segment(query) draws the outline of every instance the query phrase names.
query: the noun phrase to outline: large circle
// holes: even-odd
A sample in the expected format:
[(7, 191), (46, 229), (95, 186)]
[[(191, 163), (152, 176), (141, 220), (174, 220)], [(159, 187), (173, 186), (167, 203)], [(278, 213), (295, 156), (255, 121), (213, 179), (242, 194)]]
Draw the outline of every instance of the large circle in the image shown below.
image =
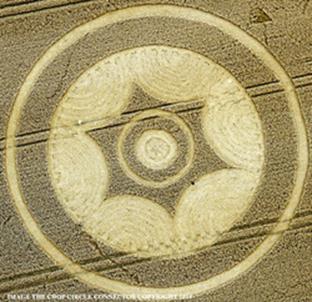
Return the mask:
[[(284, 230), (288, 228), (289, 224), (300, 199), (308, 164), (308, 151), (306, 134), (304, 124), (294, 86), (291, 80), (283, 68), (262, 44), (238, 27), (223, 19), (208, 13), (193, 9), (166, 5), (152, 5), (125, 9), (105, 15), (73, 30), (55, 44), (40, 58), (27, 77), (18, 94), (8, 124), (6, 147), (6, 171), (11, 192), (16, 208), (28, 231), (34, 238), (39, 246), (60, 266), (66, 271), (81, 281), (105, 291), (134, 295), (140, 299), (147, 298), (146, 295), (155, 295), (161, 299), (173, 295), (178, 298), (182, 298), (186, 295), (192, 296), (202, 294), (231, 280), (249, 269), (265, 255), (281, 237)], [(285, 91), (290, 111), (294, 117), (298, 146), (298, 163), (293, 191), (288, 204), (278, 222), (272, 231), (253, 253), (249, 255), (246, 259), (234, 267), (207, 280), (183, 286), (166, 288), (140, 287), (109, 279), (92, 272), (87, 271), (64, 255), (43, 233), (25, 204), (19, 185), (16, 163), (15, 137), (19, 118), (23, 107), (32, 89), (32, 85), (39, 77), (43, 69), (62, 51), (92, 31), (104, 26), (132, 19), (137, 19), (144, 17), (168, 17), (183, 18), (190, 21), (201, 22), (216, 27), (240, 42), (250, 50), (269, 68), (279, 80)]]
[[(187, 257), (217, 242), (249, 208), (261, 176), (264, 158), (262, 128), (258, 115), (250, 98), (231, 74), (208, 58), (184, 49), (159, 46), (146, 46), (121, 51), (98, 62), (90, 69), (86, 70), (71, 86), (60, 101), (51, 121), (48, 153), (49, 175), (59, 201), (68, 215), (95, 239), (107, 246), (141, 258), (151, 256), (157, 261), (156, 256), (180, 258), (182, 253)], [(162, 171), (144, 168), (133, 151), (135, 142), (145, 129), (162, 129), (173, 135), (178, 143), (179, 149), (174, 164)], [(114, 170), (121, 166), (124, 175), (140, 186), (152, 190), (165, 186), (172, 189), (192, 175), (192, 181), (184, 184), (183, 193), (177, 199), (170, 213), (163, 207), (164, 198), (138, 198), (143, 192), (124, 194), (127, 190), (118, 191), (116, 198), (111, 199), (111, 190), (106, 190), (114, 181)], [(118, 153), (118, 160), (110, 171), (112, 177), (107, 177), (106, 154), (101, 152), (99, 146), (79, 125), (83, 125), (91, 131), (99, 127), (89, 123), (93, 120), (104, 127), (125, 121), (110, 154)], [(203, 142), (207, 142), (221, 160), (230, 167), (205, 174), (202, 167), (197, 175), (192, 174), (201, 155), (193, 156), (198, 150), (204, 158), (200, 135)], [(137, 92), (143, 92), (143, 99), (149, 99), (153, 104), (152, 110), (148, 106), (141, 110), (128, 111)], [(193, 132), (196, 123), (190, 115), (191, 108), (201, 109), (200, 128)], [(118, 187), (122, 184), (117, 179)]]

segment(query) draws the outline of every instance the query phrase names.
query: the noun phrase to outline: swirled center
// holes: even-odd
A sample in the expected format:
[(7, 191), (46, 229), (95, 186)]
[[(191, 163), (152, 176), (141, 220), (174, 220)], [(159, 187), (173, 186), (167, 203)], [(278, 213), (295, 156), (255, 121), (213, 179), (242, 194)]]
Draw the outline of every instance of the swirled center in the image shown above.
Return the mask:
[(138, 140), (136, 144), (136, 155), (142, 164), (149, 168), (154, 169), (162, 169), (166, 168), (173, 162), (176, 157), (177, 151), (177, 144), (174, 138), (167, 132), (163, 130), (149, 130), (144, 132)]

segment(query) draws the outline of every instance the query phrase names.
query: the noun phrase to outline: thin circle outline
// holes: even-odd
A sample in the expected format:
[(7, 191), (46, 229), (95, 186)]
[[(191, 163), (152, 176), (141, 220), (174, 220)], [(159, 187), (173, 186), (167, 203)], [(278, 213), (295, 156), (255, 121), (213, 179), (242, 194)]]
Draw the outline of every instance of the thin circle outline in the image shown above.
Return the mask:
[[(121, 166), (124, 171), (129, 177), (146, 186), (150, 186), (156, 188), (158, 188), (171, 185), (178, 179), (184, 176), (188, 172), (191, 167), (194, 156), (194, 141), (193, 136), (190, 130), (182, 119), (171, 112), (163, 110), (157, 109), (151, 109), (137, 115), (125, 126), (120, 135), (118, 141), (117, 151)], [(187, 135), (189, 139), (188, 162), (178, 173), (166, 180), (158, 182), (147, 180), (136, 174), (130, 169), (127, 164), (122, 151), (123, 146), (123, 142), (127, 134), (130, 130), (133, 125), (140, 120), (151, 116), (151, 115), (168, 117), (167, 118), (176, 122), (181, 128), (183, 132)]]
[[(288, 227), (291, 219), (300, 200), (308, 166), (308, 151), (306, 129), (293, 82), (280, 64), (266, 48), (252, 36), (229, 21), (210, 13), (191, 8), (180, 7), (172, 5), (144, 5), (124, 9), (106, 14), (74, 29), (68, 33), (49, 48), (36, 63), (26, 78), (17, 95), (12, 109), (8, 124), (5, 154), (6, 154), (5, 163), (9, 187), (16, 209), (28, 231), (43, 250), (61, 267), (67, 272), (88, 285), (106, 291), (134, 295), (145, 300), (144, 295), (156, 294), (160, 299), (165, 299), (171, 294), (185, 299), (185, 295), (193, 296), (202, 294), (228, 282), (249, 269), (263, 257), (274, 245)], [(32, 85), (38, 78), (42, 69), (46, 68), (51, 61), (56, 57), (56, 50), (63, 50), (90, 32), (104, 26), (122, 21), (140, 18), (141, 17), (173, 17), (186, 19), (192, 21), (201, 22), (217, 28), (240, 42), (256, 55), (274, 74), (283, 86), (290, 110), (295, 118), (294, 126), (297, 131), (298, 155), (298, 163), (293, 191), (288, 204), (271, 234), (267, 236), (254, 252), (241, 262), (229, 270), (203, 281), (183, 286), (166, 288), (159, 288), (134, 286), (118, 281), (109, 279), (84, 269), (72, 261), (57, 248), (43, 233), (25, 204), (18, 180), (15, 158), (15, 133), (17, 129), (17, 122), (23, 106), (31, 90)]]

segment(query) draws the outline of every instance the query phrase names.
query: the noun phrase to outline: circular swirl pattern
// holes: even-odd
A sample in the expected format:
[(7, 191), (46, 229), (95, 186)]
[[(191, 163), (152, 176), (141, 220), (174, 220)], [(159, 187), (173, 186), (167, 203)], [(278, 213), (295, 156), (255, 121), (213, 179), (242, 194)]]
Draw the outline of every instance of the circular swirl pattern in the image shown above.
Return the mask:
[(167, 168), (175, 159), (177, 155), (177, 144), (175, 140), (168, 132), (161, 130), (147, 130), (141, 136), (136, 143), (136, 156), (146, 167), (157, 170)]
[[(36, 64), (29, 74), (16, 99), (8, 125), (6, 148), (6, 166), (10, 188), (18, 212), (22, 218), (28, 231), (52, 259), (70, 274), (91, 286), (107, 291), (137, 295), (138, 299), (150, 294), (156, 295), (161, 299), (173, 294), (182, 298), (186, 294), (194, 296), (204, 293), (231, 280), (247, 270), (269, 251), (281, 236), (281, 231), (286, 229), (299, 201), (307, 168), (307, 148), (305, 130), (293, 84), (281, 66), (264, 46), (239, 28), (219, 17), (193, 9), (161, 5), (137, 7), (118, 11), (99, 18), (75, 29), (50, 48)], [(35, 84), (42, 73), (59, 54), (93, 31), (118, 22), (154, 17), (178, 18), (215, 27), (242, 43), (272, 71), (284, 89), (289, 111), (293, 119), (297, 136), (298, 164), (291, 196), (279, 222), (256, 250), (237, 265), (208, 279), (190, 284), (167, 288), (136, 286), (104, 277), (85, 269), (71, 260), (46, 237), (31, 214), (20, 188), (16, 159), (15, 137), (18, 130), (18, 120)], [(121, 52), (103, 60), (87, 71), (73, 84), (59, 106), (53, 119), (48, 149), (51, 177), (59, 199), (67, 213), (77, 222), (81, 223), (87, 232), (96, 238), (123, 251), (135, 251), (140, 255), (165, 255), (209, 245), (217, 240), (220, 234), (228, 229), (246, 210), (251, 201), (260, 177), (264, 156), (260, 122), (256, 111), (248, 96), (234, 78), (220, 66), (195, 53), (181, 49), (162, 46), (148, 46)], [(125, 195), (107, 198), (110, 179), (109, 164), (97, 144), (88, 136), (88, 130), (108, 125), (126, 109), (134, 82), (153, 97), (171, 104), (201, 98), (205, 103), (201, 119), (205, 139), (218, 155), (232, 168), (218, 171), (200, 177), (195, 184), (184, 191), (177, 205), (174, 218), (152, 201), (141, 197)], [(116, 220), (103, 220), (105, 213), (110, 213)], [(118, 218), (121, 214), (128, 218), (124, 221)], [(136, 231), (144, 238), (144, 242), (137, 236)], [(126, 234), (125, 229), (129, 229), (130, 233)], [(102, 208), (101, 214), (96, 212)]]
[[(263, 141), (260, 121), (251, 100), (236, 80), (224, 69), (206, 58), (187, 50), (161, 46), (148, 46), (118, 53), (98, 63), (79, 78), (68, 91), (55, 114), (50, 138), (49, 155), (52, 179), (60, 200), (69, 214), (81, 223), (87, 232), (96, 239), (118, 250), (142, 256), (173, 255), (182, 251), (189, 252), (196, 248), (202, 248), (215, 242), (247, 209), (258, 183), (263, 162)], [(176, 104), (201, 99), (205, 104), (201, 115), (204, 137), (222, 160), (232, 167), (198, 178), (195, 185), (186, 189), (177, 205), (176, 214), (173, 218), (163, 208), (152, 201), (135, 196), (122, 195), (112, 198), (105, 198), (109, 181), (106, 160), (96, 144), (87, 134), (91, 118), (103, 126), (108, 125), (114, 119), (120, 118), (131, 98), (133, 84), (138, 85), (155, 98)], [(177, 114), (163, 110), (153, 109), (136, 114), (124, 127), (118, 139), (118, 150), (119, 162), (126, 175), (142, 185), (158, 188), (172, 184), (187, 173), (193, 162), (194, 148), (193, 136), (190, 127)], [(146, 179), (134, 171), (135, 165), (131, 167), (125, 157), (126, 138), (136, 125), (145, 120), (159, 117), (171, 120), (183, 131), (188, 144), (187, 152), (179, 152), (183, 155), (188, 154), (186, 165), (174, 175), (160, 181)], [(172, 137), (162, 130), (150, 129), (137, 143), (136, 154), (152, 170), (160, 170), (173, 160), (178, 151)], [(84, 153), (73, 151), (80, 148)], [(155, 142), (162, 145), (161, 151)], [(84, 84), (96, 82), (93, 86)]]

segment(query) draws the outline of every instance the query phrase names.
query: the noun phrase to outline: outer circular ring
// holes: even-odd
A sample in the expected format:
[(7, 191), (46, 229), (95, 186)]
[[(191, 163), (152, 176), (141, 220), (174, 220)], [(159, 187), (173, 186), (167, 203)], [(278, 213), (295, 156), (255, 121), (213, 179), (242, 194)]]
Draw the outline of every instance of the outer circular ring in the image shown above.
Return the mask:
[[(152, 109), (144, 112), (135, 116), (124, 128), (121, 133), (118, 142), (118, 157), (120, 158), (120, 162), (121, 166), (126, 174), (131, 178), (144, 185), (153, 187), (157, 188), (171, 185), (178, 179), (184, 176), (192, 165), (192, 160), (194, 156), (194, 143), (193, 136), (190, 130), (182, 119), (170, 112), (156, 109)], [(133, 125), (138, 121), (145, 118), (153, 115), (158, 116), (162, 116), (176, 122), (182, 130), (187, 136), (189, 140), (189, 144), (188, 161), (186, 165), (175, 175), (164, 181), (158, 182), (147, 180), (136, 174), (128, 166), (122, 152), (123, 142), (127, 134)]]
[[(306, 132), (303, 119), (293, 83), (283, 68), (261, 43), (234, 24), (221, 18), (199, 10), (169, 5), (146, 5), (116, 11), (100, 17), (71, 31), (52, 46), (46, 52), (37, 62), (27, 77), (16, 98), (8, 124), (6, 146), (6, 171), (10, 189), (16, 208), (24, 223), (26, 228), (38, 244), (59, 266), (79, 280), (91, 286), (104, 291), (113, 292), (125, 295), (134, 295), (139, 299), (148, 299), (148, 295), (153, 295), (165, 300), (169, 295), (173, 295), (177, 298), (185, 298), (185, 295), (192, 296), (199, 295), (222, 285), (248, 270), (262, 258), (273, 246), (277, 242), (289, 225), (290, 221), (299, 202), (308, 166), (308, 149)], [(251, 51), (270, 69), (279, 80), (284, 89), (290, 111), (294, 116), (298, 147), (298, 167), (293, 191), (288, 204), (274, 229), (251, 255), (234, 267), (207, 280), (178, 287), (160, 288), (134, 286), (123, 282), (112, 280), (86, 270), (71, 260), (50, 241), (43, 233), (25, 204), (19, 185), (16, 164), (15, 136), (17, 128), (17, 123), (23, 106), (32, 89), (32, 85), (38, 78), (41, 72), (59, 53), (90, 32), (107, 25), (122, 21), (146, 17), (157, 17), (155, 16), (181, 18), (191, 21), (204, 23), (217, 28), (239, 41)]]

